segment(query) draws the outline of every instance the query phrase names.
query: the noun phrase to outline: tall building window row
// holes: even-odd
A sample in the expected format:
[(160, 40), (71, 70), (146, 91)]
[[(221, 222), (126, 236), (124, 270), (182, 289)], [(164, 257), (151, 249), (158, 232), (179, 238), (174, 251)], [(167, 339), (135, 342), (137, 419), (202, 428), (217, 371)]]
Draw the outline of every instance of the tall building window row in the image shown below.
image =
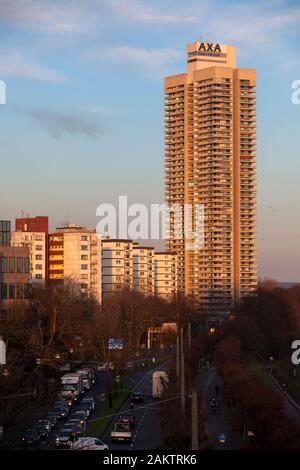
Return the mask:
[(28, 274), (30, 271), (30, 266), (29, 257), (11, 257), (1, 256), (0, 259), (0, 273), (21, 273)]

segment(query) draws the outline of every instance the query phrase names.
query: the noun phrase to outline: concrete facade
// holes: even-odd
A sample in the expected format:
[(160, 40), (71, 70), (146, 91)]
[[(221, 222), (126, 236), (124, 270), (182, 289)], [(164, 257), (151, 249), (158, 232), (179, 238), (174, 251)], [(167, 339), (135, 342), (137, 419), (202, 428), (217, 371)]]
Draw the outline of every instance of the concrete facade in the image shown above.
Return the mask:
[(236, 67), (234, 46), (195, 42), (188, 45), (187, 73), (165, 78), (165, 184), (166, 200), (167, 204), (191, 204), (193, 229), (197, 231), (196, 208), (199, 203), (204, 205), (204, 243), (202, 249), (187, 249), (185, 238), (173, 239), (176, 221), (171, 219), (171, 237), (167, 244), (169, 251), (178, 254), (178, 288), (184, 294), (193, 296), (197, 304), (206, 312), (218, 317), (231, 312), (234, 306), (239, 304), (240, 300), (256, 292), (257, 284), (256, 247), (256, 73), (254, 69), (241, 69)]

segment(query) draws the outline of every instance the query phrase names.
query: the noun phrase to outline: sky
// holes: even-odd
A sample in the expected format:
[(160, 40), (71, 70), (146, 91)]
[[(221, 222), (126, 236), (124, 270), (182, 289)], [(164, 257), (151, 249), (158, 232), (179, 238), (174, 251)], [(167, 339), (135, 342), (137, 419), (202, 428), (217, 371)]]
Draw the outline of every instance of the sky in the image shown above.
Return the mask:
[(300, 79), (300, 0), (262, 0), (249, 2), (232, 0), (50, 0), (0, 0), (0, 79), (6, 83), (6, 105), (0, 105), (0, 219), (14, 219), (23, 213), (31, 215), (49, 215), (51, 230), (65, 221), (94, 226), (97, 222), (96, 209), (100, 203), (116, 203), (119, 195), (127, 195), (129, 203), (162, 203), (164, 198), (163, 95), (163, 77), (186, 71), (186, 43), (201, 40), (236, 45), (238, 66), (257, 68), (258, 166), (258, 247), (259, 275), (283, 281), (300, 281), (300, 167), (299, 158), (300, 106), (292, 103), (292, 82)]

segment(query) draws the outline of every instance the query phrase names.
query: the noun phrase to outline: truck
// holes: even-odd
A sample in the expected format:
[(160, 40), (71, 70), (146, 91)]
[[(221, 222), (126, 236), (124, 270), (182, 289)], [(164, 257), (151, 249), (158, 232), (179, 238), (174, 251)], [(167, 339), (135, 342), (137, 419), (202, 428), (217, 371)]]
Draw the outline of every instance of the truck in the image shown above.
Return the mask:
[(78, 370), (75, 372), (81, 375), (82, 375), (83, 382), (84, 388), (87, 391), (91, 389), (95, 382), (93, 370), (89, 368), (83, 368)]
[(61, 376), (61, 382), (62, 388), (58, 398), (65, 399), (70, 406), (75, 402), (79, 401), (84, 393), (84, 389), (83, 378), (80, 373), (69, 373)]
[(153, 399), (160, 398), (165, 394), (167, 393), (169, 381), (169, 377), (167, 372), (165, 371), (160, 370), (160, 371), (157, 370), (152, 373), (152, 397)]
[(114, 443), (116, 441), (131, 442), (132, 440), (132, 427), (130, 423), (126, 422), (121, 422), (117, 420), (113, 423), (113, 427), (111, 433), (111, 439)]

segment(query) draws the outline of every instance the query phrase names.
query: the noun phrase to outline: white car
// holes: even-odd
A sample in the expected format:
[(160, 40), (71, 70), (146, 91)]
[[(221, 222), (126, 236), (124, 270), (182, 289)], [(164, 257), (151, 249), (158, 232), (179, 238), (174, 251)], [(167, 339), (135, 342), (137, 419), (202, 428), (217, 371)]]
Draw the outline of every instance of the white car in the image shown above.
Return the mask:
[(92, 437), (81, 437), (76, 440), (72, 446), (72, 450), (109, 450), (109, 449), (108, 445), (101, 441), (100, 439)]

